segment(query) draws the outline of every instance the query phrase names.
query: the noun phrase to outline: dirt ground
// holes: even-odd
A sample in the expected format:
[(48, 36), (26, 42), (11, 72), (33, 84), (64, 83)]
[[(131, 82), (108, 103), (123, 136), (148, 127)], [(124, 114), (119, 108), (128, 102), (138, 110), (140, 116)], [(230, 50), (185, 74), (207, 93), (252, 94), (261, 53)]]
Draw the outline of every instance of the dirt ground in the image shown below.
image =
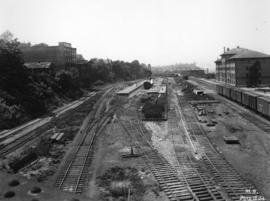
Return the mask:
[[(199, 117), (208, 121), (211, 119), (217, 122), (217, 125), (213, 127), (208, 127), (204, 122), (202, 124), (211, 142), (225, 157), (240, 174), (247, 180), (255, 185), (256, 187), (264, 196), (268, 201), (270, 198), (270, 148), (270, 135), (259, 128), (255, 125), (238, 114), (236, 110), (247, 110), (234, 103), (232, 107), (228, 107), (229, 102), (225, 104), (221, 100), (221, 103), (217, 104), (205, 105), (204, 107), (207, 112), (207, 117)], [(226, 144), (223, 138), (233, 136), (239, 139), (240, 144)], [(207, 93), (212, 94), (217, 94), (212, 90), (206, 90)], [(259, 117), (257, 118), (261, 119), (263, 118)]]
[[(264, 132), (253, 124), (246, 120), (222, 103), (209, 106), (205, 107), (207, 111), (215, 111), (208, 114), (206, 118), (209, 119), (214, 119), (219, 123), (214, 127), (210, 128), (203, 124), (208, 136), (213, 144), (222, 152), (225, 157), (242, 176), (249, 181), (255, 185), (264, 195), (266, 199), (270, 199), (270, 159), (269, 155), (270, 151), (270, 138), (269, 134)], [(223, 137), (228, 137), (233, 135), (239, 139), (240, 144), (226, 144)]]
[[(118, 97), (116, 102), (120, 105), (113, 119), (106, 127), (96, 142), (93, 160), (89, 173), (91, 176), (88, 190), (82, 196), (73, 196), (72, 194), (63, 192), (59, 193), (51, 187), (51, 183), (43, 183), (39, 185), (43, 188), (42, 195), (45, 199), (49, 200), (53, 198), (61, 200), (72, 200), (73, 197), (82, 200), (106, 200), (115, 201), (126, 200), (126, 194), (114, 196), (106, 189), (101, 185), (102, 177), (113, 168), (131, 169), (135, 169), (138, 181), (144, 187), (142, 193), (136, 194), (131, 194), (131, 200), (152, 201), (167, 201), (168, 199), (149, 170), (146, 167), (142, 157), (125, 158), (122, 156), (130, 153), (131, 144), (133, 143), (121, 125), (118, 119), (129, 120), (137, 119), (139, 112), (139, 104), (141, 96), (145, 93), (144, 89), (138, 90), (129, 97)], [(270, 199), (270, 135), (264, 132), (249, 122), (222, 103), (203, 106), (208, 115), (197, 117), (208, 122), (212, 119), (218, 123), (212, 127), (206, 126), (206, 123), (201, 123), (212, 143), (225, 157), (241, 175), (256, 186), (264, 195), (266, 199)], [(168, 121), (154, 122), (144, 122), (145, 127), (150, 131), (153, 145), (172, 165), (177, 165), (177, 161), (175, 156), (175, 152), (188, 151), (192, 152), (192, 148), (189, 143), (182, 123), (178, 112), (179, 108), (177, 95), (182, 95), (181, 90), (174, 84), (172, 79), (169, 80), (173, 83), (170, 86), (169, 108), (170, 108)], [(37, 183), (17, 175), (24, 187), (11, 187), (4, 183), (0, 183), (0, 200), (6, 192), (15, 189), (17, 196), (9, 200), (18, 200), (18, 196), (24, 200), (39, 199), (39, 195), (22, 194), (21, 192), (31, 188)], [(240, 144), (229, 145), (224, 142), (223, 137), (229, 137), (234, 136), (239, 139)], [(112, 102), (116, 100), (109, 98), (105, 109), (107, 110)], [(11, 177), (4, 175), (0, 175), (0, 179)], [(139, 152), (135, 148), (135, 153)], [(163, 81), (160, 78), (158, 82)]]
[[(46, 184), (42, 183), (38, 183), (35, 181), (33, 181), (21, 176), (3, 173), (1, 173), (0, 176), (0, 200), (19, 201), (53, 201), (85, 201), (89, 200), (86, 196), (70, 194), (70, 193), (61, 192), (57, 190), (51, 185)], [(41, 189), (41, 193), (31, 193), (31, 190), (35, 188), (33, 187), (37, 187)], [(15, 180), (20, 182), (17, 186), (12, 186), (11, 187), (10, 182)], [(9, 191), (14, 193), (13, 197), (6, 197)]]
[[(102, 136), (98, 141), (92, 168), (91, 171), (92, 177), (89, 183), (89, 190), (86, 194), (86, 196), (94, 200), (116, 200), (127, 199), (123, 196), (113, 197), (104, 189), (99, 185), (99, 178), (107, 172), (110, 168), (114, 167), (133, 168), (137, 169), (138, 173), (143, 184), (144, 191), (143, 195), (132, 195), (131, 198), (132, 200), (155, 201), (153, 200), (162, 201), (166, 201), (167, 198), (163, 192), (161, 192), (157, 183), (154, 178), (149, 171), (145, 166), (143, 159), (141, 157), (123, 158), (122, 156), (130, 153), (130, 145), (132, 144), (127, 133), (123, 129), (119, 123), (118, 118), (126, 120), (132, 120), (133, 118), (137, 118), (137, 109), (136, 104), (140, 97), (143, 92), (139, 90), (129, 98), (122, 98), (122, 108), (119, 109), (113, 120), (106, 128)], [(137, 151), (135, 148), (135, 154)]]

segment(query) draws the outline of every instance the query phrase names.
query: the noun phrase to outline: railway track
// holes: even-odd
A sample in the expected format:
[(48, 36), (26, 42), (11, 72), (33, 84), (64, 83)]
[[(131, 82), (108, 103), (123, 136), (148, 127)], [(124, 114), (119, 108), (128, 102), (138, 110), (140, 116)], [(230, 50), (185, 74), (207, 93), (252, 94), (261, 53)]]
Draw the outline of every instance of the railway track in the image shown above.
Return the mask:
[[(252, 124), (256, 126), (267, 133), (269, 133), (270, 129), (270, 124), (263, 119), (261, 119), (265, 117), (257, 116), (258, 114), (250, 110), (238, 105), (234, 102), (226, 98), (216, 94), (211, 94), (209, 95), (215, 98), (215, 99), (220, 100), (229, 108), (230, 108), (238, 114), (243, 118), (247, 120)], [(206, 87), (207, 88), (212, 90), (215, 91), (215, 85), (208, 82), (193, 78), (194, 81)], [(239, 107), (242, 107), (240, 111), (239, 108)]]
[(188, 201), (195, 200), (183, 176), (178, 174), (180, 173), (170, 164), (166, 160), (152, 145), (150, 141), (150, 135), (146, 129), (142, 127), (142, 123), (138, 122), (122, 121), (120, 119), (120, 122), (125, 131), (129, 136), (132, 140), (136, 148), (143, 154), (143, 158), (147, 167), (152, 173), (158, 182), (161, 188), (165, 193), (170, 200), (173, 201), (181, 200)]
[(121, 121), (122, 126), (129, 135), (130, 138), (133, 139), (134, 144), (140, 151), (143, 155), (144, 160), (147, 166), (157, 180), (162, 189), (170, 200), (185, 200), (208, 201), (223, 201), (228, 200), (223, 195), (217, 188), (215, 183), (198, 170), (199, 168), (196, 164), (191, 158), (188, 153), (182, 152), (176, 153), (176, 157), (178, 162), (175, 166), (168, 163), (164, 157), (160, 155), (156, 149), (152, 146), (151, 142), (147, 138), (150, 134), (139, 121)]
[(98, 137), (101, 133), (106, 125), (111, 119), (114, 113), (114, 109), (112, 109), (107, 112), (100, 118), (95, 120), (92, 124), (89, 125), (81, 137), (79, 143), (74, 145), (68, 156), (65, 161), (63, 166), (61, 167), (56, 179), (55, 186), (60, 189), (66, 191), (77, 193), (82, 193), (87, 183), (90, 176), (89, 173), (89, 168), (91, 164), (93, 156), (95, 143)]
[(55, 182), (55, 186), (59, 189), (70, 192), (75, 193), (82, 193), (85, 189), (91, 175), (89, 173), (89, 169), (91, 165), (94, 153), (95, 144), (98, 137), (102, 132), (106, 125), (111, 119), (117, 107), (112, 107), (109, 109), (104, 111), (104, 106), (106, 102), (105, 96), (107, 96), (113, 88), (109, 88), (103, 95), (99, 100), (97, 104), (95, 104), (92, 111), (89, 115), (90, 118), (87, 119), (87, 124), (85, 128), (80, 133), (77, 140), (73, 143), (68, 155), (63, 164), (60, 168), (57, 175)]
[(9, 154), (15, 151), (20, 148), (27, 143), (31, 142), (32, 141), (38, 137), (42, 136), (42, 135), (49, 127), (49, 125), (45, 125), (41, 127), (43, 128), (39, 128), (33, 131), (22, 136), (11, 142), (4, 145), (0, 144), (0, 158), (4, 158), (5, 157)]
[(217, 189), (216, 185), (217, 184), (210, 179), (210, 178), (205, 175), (205, 172), (202, 172), (198, 171), (199, 167), (196, 162), (197, 161), (193, 161), (191, 155), (190, 157), (190, 152), (186, 151), (178, 151), (176, 144), (177, 142), (175, 138), (176, 136), (179, 137), (179, 135), (177, 131), (173, 131), (174, 127), (175, 128), (179, 129), (178, 121), (178, 117), (175, 109), (174, 109), (169, 112), (170, 117), (168, 123), (171, 130), (171, 137), (173, 144), (175, 152), (175, 158), (177, 159), (177, 163), (175, 167), (180, 170), (185, 177), (187, 182), (187, 183), (197, 199), (195, 200), (208, 200), (225, 201), (227, 196), (223, 197), (225, 196)]
[[(9, 154), (17, 150), (22, 147), (26, 144), (33, 141), (39, 137), (40, 137), (47, 133), (45, 132), (51, 127), (51, 123), (52, 117), (48, 117), (45, 123), (41, 126), (34, 129), (29, 132), (27, 132), (22, 135), (14, 136), (14, 139), (11, 140), (12, 135), (4, 141), (3, 140), (0, 144), (0, 158), (6, 157)], [(80, 107), (84, 104), (81, 104), (77, 109), (82, 108)], [(63, 115), (62, 119), (67, 117)], [(39, 120), (41, 121), (45, 121), (45, 119), (43, 120)], [(75, 109), (76, 108), (72, 109), (74, 111)], [(89, 100), (90, 98), (86, 99)]]
[[(211, 144), (204, 131), (199, 123), (193, 110), (186, 100), (183, 96), (178, 96), (179, 100), (180, 109), (186, 112), (182, 112), (182, 117), (185, 122), (187, 127), (188, 133), (191, 137), (190, 138), (192, 142), (190, 143), (197, 143), (202, 146), (203, 146), (203, 150), (198, 150), (198, 153), (201, 157), (200, 161), (202, 161), (205, 167), (213, 177), (215, 182), (224, 189), (230, 199), (235, 201), (240, 200), (240, 196), (255, 196), (252, 194), (247, 194), (247, 192), (254, 190), (258, 193), (255, 194), (260, 197), (261, 195), (252, 184), (248, 183), (230, 164)], [(202, 170), (197, 166), (195, 167), (199, 173)]]
[[(146, 165), (158, 182), (161, 188), (170, 200), (185, 200), (208, 201), (212, 200), (217, 201), (223, 201), (228, 200), (233, 201), (237, 201), (243, 198), (251, 198), (255, 196), (261, 196), (260, 198), (263, 198), (254, 186), (245, 180), (230, 164), (212, 145), (198, 121), (193, 109), (184, 96), (178, 96), (179, 100), (179, 104), (182, 112), (181, 118), (185, 123), (187, 131), (190, 136), (189, 139), (196, 149), (195, 152), (199, 157), (198, 159), (188, 151), (180, 151), (175, 147), (173, 134), (172, 139), (174, 146), (176, 163), (172, 165), (154, 148), (151, 142), (151, 135), (144, 126), (142, 122), (138, 120), (128, 121), (119, 120), (125, 131), (134, 144), (134, 145), (142, 154)], [(169, 128), (170, 127), (175, 125), (170, 124), (170, 120), (174, 118), (169, 118)], [(178, 121), (172, 123), (178, 125)], [(185, 142), (187, 144), (187, 140), (183, 138)], [(176, 112), (172, 115), (176, 116)], [(177, 132), (175, 135), (179, 135)]]

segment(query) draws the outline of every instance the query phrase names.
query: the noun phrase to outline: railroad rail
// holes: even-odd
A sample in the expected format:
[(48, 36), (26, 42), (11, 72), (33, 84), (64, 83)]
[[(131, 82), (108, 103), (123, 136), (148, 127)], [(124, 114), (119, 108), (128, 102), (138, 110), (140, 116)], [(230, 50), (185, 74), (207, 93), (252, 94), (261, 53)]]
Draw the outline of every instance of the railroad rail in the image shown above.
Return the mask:
[(208, 201), (224, 201), (226, 200), (222, 194), (218, 190), (215, 185), (215, 183), (201, 173), (196, 169), (196, 164), (192, 161), (190, 156), (186, 153), (176, 153), (176, 157), (178, 161), (178, 165), (173, 165), (169, 164), (163, 156), (162, 157), (147, 138), (150, 134), (144, 127), (142, 123), (137, 120), (132, 122), (128, 121), (120, 121), (124, 129), (129, 136), (133, 141), (136, 147), (143, 153), (143, 157), (147, 167), (149, 168), (154, 176), (157, 180), (162, 189), (170, 200), (185, 200)]
[(77, 193), (82, 193), (90, 177), (89, 172), (89, 168), (91, 164), (93, 156), (94, 150), (94, 146), (97, 138), (102, 132), (105, 126), (111, 119), (115, 109), (112, 108), (107, 112), (100, 118), (95, 120), (94, 122), (89, 125), (83, 133), (78, 144), (74, 145), (70, 153), (65, 161), (64, 165), (61, 167), (56, 179), (55, 186), (60, 189), (66, 191)]
[[(262, 117), (250, 110), (247, 109), (241, 106), (235, 106), (238, 104), (234, 102), (233, 101), (216, 94), (211, 94), (209, 95), (215, 98), (215, 99), (220, 100), (228, 107), (235, 111), (243, 118), (247, 120), (252, 124), (256, 126), (261, 129), (267, 133), (269, 133), (270, 129), (270, 124)], [(205, 86), (205, 87), (214, 91), (216, 90), (215, 87), (214, 83), (212, 83), (198, 79), (193, 78), (195, 82)], [(241, 108), (241, 110), (238, 109)]]
[(148, 131), (144, 128), (142, 124), (139, 120), (131, 122), (132, 121), (126, 121), (120, 120), (120, 123), (125, 131), (128, 135), (134, 144), (137, 149), (143, 154), (143, 158), (147, 167), (151, 172), (158, 182), (161, 188), (167, 196), (171, 201), (176, 201), (180, 200), (189, 201), (194, 200), (194, 196), (193, 196), (191, 191), (186, 183), (185, 178), (177, 172), (177, 170), (170, 164), (167, 161), (153, 146), (150, 141), (150, 135)]
[(41, 119), (38, 118), (38, 119), (33, 120), (13, 129), (7, 130), (0, 132), (0, 141), (2, 141), (6, 139), (12, 135), (12, 136), (21, 131), (28, 128), (34, 124), (40, 121)]
[[(127, 121), (119, 120), (121, 125), (132, 141), (133, 145), (142, 153), (146, 165), (157, 180), (161, 188), (170, 200), (185, 200), (208, 201), (212, 200), (217, 201), (222, 201), (226, 200), (235, 201), (240, 200), (242, 196), (254, 196), (254, 194), (250, 194), (247, 192), (253, 192), (256, 188), (245, 180), (229, 163), (212, 145), (197, 119), (193, 109), (184, 96), (178, 96), (180, 108), (183, 112), (181, 116), (186, 126), (187, 131), (190, 136), (189, 140), (200, 148), (195, 150), (193, 154), (197, 154), (201, 157), (196, 159), (190, 152), (184, 151), (177, 151), (176, 147), (174, 147), (175, 152), (176, 164), (170, 164), (153, 146), (151, 142), (151, 135), (140, 120), (136, 119), (132, 121)], [(201, 165), (198, 164), (198, 161), (203, 164), (204, 168), (202, 169)], [(256, 190), (257, 197), (262, 195)], [(173, 122), (177, 124), (180, 122)], [(172, 140), (174, 144), (173, 135)], [(169, 118), (169, 124), (171, 119)]]
[(2, 158), (6, 156), (14, 151), (15, 151), (20, 148), (27, 143), (28, 143), (31, 141), (32, 141), (38, 137), (42, 136), (45, 131), (49, 128), (49, 125), (46, 124), (40, 128), (37, 128), (37, 129), (23, 135), (19, 137), (15, 140), (9, 143), (4, 144), (0, 144), (0, 158)]
[(112, 107), (106, 111), (103, 111), (106, 101), (105, 97), (114, 89), (112, 87), (108, 89), (99, 100), (98, 103), (94, 105), (92, 112), (89, 114), (89, 118), (87, 118), (86, 127), (79, 133), (78, 137), (72, 145), (72, 147), (63, 164), (60, 168), (57, 175), (55, 182), (55, 186), (59, 189), (64, 191), (68, 191), (74, 193), (81, 193), (84, 191), (88, 181), (90, 177), (89, 171), (94, 153), (95, 143), (98, 137), (102, 132), (106, 125), (111, 119), (117, 107)]
[[(0, 140), (1, 142), (13, 136), (20, 135), (20, 133), (24, 132), (30, 132), (37, 128), (32, 128), (35, 126), (39, 127), (45, 125), (43, 124), (47, 123), (46, 118), (41, 119), (39, 118), (37, 119), (31, 120), (31, 121), (17, 127), (13, 129), (8, 130), (1, 132), (0, 133)], [(87, 97), (83, 97), (80, 99), (72, 102), (62, 107), (58, 108), (53, 111), (52, 110), (52, 114), (58, 117), (63, 114), (74, 109), (84, 102), (91, 98), (92, 97), (97, 93), (95, 92), (90, 92)], [(51, 120), (52, 119), (51, 117), (47, 117), (47, 119)]]
[[(179, 151), (176, 147), (176, 141), (174, 136), (178, 136), (178, 133), (171, 130), (171, 136), (175, 152), (175, 156), (177, 160), (177, 163), (175, 167), (185, 176), (187, 183), (197, 199), (195, 200), (206, 200), (225, 201), (226, 199), (222, 193), (217, 189), (216, 184), (216, 183), (212, 181), (209, 177), (206, 176), (204, 172), (200, 172), (198, 171), (199, 167), (196, 162), (193, 161), (188, 151)], [(170, 118), (169, 121), (169, 126), (172, 130), (174, 128), (178, 128), (178, 121), (173, 121), (174, 118)], [(177, 119), (177, 115), (175, 109), (170, 111), (170, 117), (172, 117), (172, 114)]]
[[(51, 124), (52, 117), (48, 117), (40, 120), (34, 123), (36, 123), (44, 122), (42, 125), (28, 132), (22, 133), (24, 132), (20, 130), (21, 134), (10, 134), (9, 138), (5, 139), (4, 141), (0, 142), (0, 158), (2, 158), (15, 151), (22, 147), (26, 144), (44, 135), (49, 128), (50, 128)], [(29, 126), (33, 126), (33, 124), (32, 124), (25, 127), (24, 128), (24, 129), (28, 129)], [(87, 98), (87, 100), (88, 100), (93, 97), (92, 95)], [(84, 105), (82, 104), (80, 104), (80, 106)], [(76, 107), (78, 108), (76, 109), (80, 108), (82, 107)], [(74, 111), (74, 107), (72, 110)]]
[[(192, 142), (193, 143), (197, 143), (202, 146), (203, 146), (203, 150), (199, 150), (199, 155), (201, 156), (201, 160), (207, 169), (214, 177), (215, 182), (225, 190), (227, 194), (230, 199), (235, 201), (239, 200), (241, 196), (253, 196), (246, 193), (251, 190), (252, 191), (254, 190), (258, 193), (255, 195), (261, 196), (261, 192), (260, 194), (253, 185), (245, 180), (232, 166), (212, 145), (202, 127), (197, 120), (196, 116), (193, 109), (187, 101), (184, 96), (178, 96), (180, 106), (183, 111), (182, 116), (183, 120), (186, 122), (188, 133)], [(196, 166), (198, 172), (201, 172), (201, 169)]]

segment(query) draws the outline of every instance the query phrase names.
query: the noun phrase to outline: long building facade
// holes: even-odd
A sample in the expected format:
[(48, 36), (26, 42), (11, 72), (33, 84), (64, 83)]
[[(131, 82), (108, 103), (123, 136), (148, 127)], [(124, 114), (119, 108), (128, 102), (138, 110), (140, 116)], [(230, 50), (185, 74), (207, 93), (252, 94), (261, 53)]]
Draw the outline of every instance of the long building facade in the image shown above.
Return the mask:
[(270, 55), (255, 51), (238, 47), (231, 49), (227, 49), (224, 53), (220, 55), (222, 57), (215, 61), (216, 65), (216, 80), (221, 83), (239, 87), (249, 87), (266, 86), (270, 84)]
[(41, 44), (32, 46), (25, 46), (21, 47), (22, 53), (23, 53), (23, 57), (25, 62), (51, 62), (58, 66), (60, 66), (77, 63), (76, 62), (77, 56), (76, 52), (76, 48), (73, 48), (70, 43), (63, 42), (59, 42), (57, 46), (49, 46), (45, 44)]

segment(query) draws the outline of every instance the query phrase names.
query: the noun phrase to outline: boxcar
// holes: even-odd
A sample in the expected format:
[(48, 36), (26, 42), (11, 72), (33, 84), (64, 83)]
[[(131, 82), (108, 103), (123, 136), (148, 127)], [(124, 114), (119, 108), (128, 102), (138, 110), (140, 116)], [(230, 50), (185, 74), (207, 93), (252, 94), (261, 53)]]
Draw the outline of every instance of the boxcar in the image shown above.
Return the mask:
[(221, 85), (216, 85), (216, 92), (221, 95), (223, 95), (223, 86)]
[(242, 104), (247, 107), (248, 107), (248, 97), (249, 97), (247, 92), (243, 92), (242, 95)]
[(230, 96), (233, 101), (236, 101), (237, 97), (236, 92), (237, 94), (236, 88), (231, 88), (231, 92)]
[(267, 117), (270, 117), (270, 99), (265, 97), (258, 97), (257, 100), (257, 111)]
[(241, 89), (235, 88), (236, 98), (236, 102), (240, 103), (241, 105), (242, 103), (242, 90)]
[(163, 114), (165, 110), (165, 106), (164, 105), (149, 103), (148, 101), (143, 107), (142, 112), (144, 115), (145, 119), (150, 119), (154, 118), (159, 119), (163, 118)]
[(156, 101), (156, 104), (160, 105), (164, 105), (167, 104), (168, 100), (167, 102), (167, 95), (165, 94), (160, 94)]
[(255, 111), (257, 111), (257, 95), (250, 92), (243, 92), (242, 95), (242, 104), (251, 109)]
[(230, 96), (231, 88), (227, 86), (224, 86), (223, 93), (224, 96), (230, 99), (231, 97)]
[(254, 94), (251, 94), (249, 100), (249, 107), (255, 111), (257, 112), (257, 98), (258, 96)]

